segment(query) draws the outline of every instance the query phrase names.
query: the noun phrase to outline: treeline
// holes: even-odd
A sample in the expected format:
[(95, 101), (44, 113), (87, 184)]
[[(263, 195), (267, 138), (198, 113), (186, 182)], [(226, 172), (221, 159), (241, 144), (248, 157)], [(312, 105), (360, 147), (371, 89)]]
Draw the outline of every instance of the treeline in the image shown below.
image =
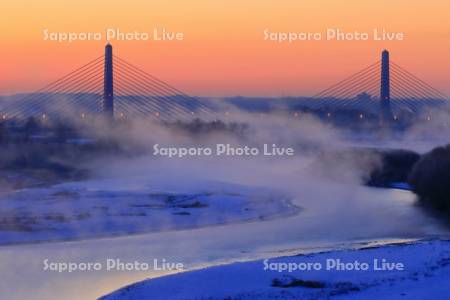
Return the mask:
[(393, 150), (380, 152), (382, 160), (380, 167), (373, 170), (367, 183), (373, 186), (380, 186), (385, 187), (397, 182), (404, 182), (408, 183), (414, 193), (418, 195), (422, 204), (450, 216), (450, 145), (439, 147), (423, 155), (411, 151), (403, 150)]

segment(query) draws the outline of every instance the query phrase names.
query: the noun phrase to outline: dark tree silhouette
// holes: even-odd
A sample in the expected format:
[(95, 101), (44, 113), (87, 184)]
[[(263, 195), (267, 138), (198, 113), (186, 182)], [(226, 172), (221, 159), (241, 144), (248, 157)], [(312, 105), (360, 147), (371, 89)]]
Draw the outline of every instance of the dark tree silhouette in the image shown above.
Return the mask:
[(422, 158), (415, 164), (409, 177), (409, 182), (412, 187), (414, 192), (419, 195), (423, 202), (441, 211), (444, 211), (450, 213), (450, 145), (436, 148), (430, 152), (422, 156)]

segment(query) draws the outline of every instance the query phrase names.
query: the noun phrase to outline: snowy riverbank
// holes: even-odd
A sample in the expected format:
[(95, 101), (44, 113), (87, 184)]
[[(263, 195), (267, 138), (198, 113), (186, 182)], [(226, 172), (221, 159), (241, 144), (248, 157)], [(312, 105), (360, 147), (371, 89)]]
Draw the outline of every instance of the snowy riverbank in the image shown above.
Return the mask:
[(37, 242), (71, 240), (185, 229), (224, 224), (264, 220), (295, 215), (301, 210), (292, 203), (288, 195), (264, 188), (217, 182), (206, 182), (202, 188), (195, 187), (182, 189), (158, 185), (140, 178), (134, 178), (134, 180), (113, 179), (91, 180), (59, 184), (47, 187), (15, 190), (0, 195), (0, 245)]
[(450, 240), (434, 240), (400, 244), (364, 247), (360, 249), (335, 251), (306, 255), (283, 257), (214, 267), (162, 277), (141, 282), (128, 286), (102, 298), (102, 300), (117, 300), (162, 299), (166, 300), (191, 299), (232, 299), (236, 300), (273, 299), (335, 299), (445, 299), (450, 293), (448, 282), (450, 275)]

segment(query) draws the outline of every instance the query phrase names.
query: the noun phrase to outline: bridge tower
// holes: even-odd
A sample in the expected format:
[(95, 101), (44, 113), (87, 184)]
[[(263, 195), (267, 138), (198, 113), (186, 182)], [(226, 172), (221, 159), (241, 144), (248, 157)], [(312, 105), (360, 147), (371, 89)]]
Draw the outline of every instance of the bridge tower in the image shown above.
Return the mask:
[(113, 63), (112, 46), (108, 43), (105, 48), (104, 76), (104, 91), (102, 105), (102, 113), (106, 116), (110, 118), (114, 118), (114, 100), (113, 77)]
[(392, 118), (391, 108), (390, 101), (391, 100), (390, 95), (390, 72), (389, 53), (386, 49), (382, 52), (381, 65), (381, 75), (380, 98), (380, 120), (382, 125), (388, 125)]

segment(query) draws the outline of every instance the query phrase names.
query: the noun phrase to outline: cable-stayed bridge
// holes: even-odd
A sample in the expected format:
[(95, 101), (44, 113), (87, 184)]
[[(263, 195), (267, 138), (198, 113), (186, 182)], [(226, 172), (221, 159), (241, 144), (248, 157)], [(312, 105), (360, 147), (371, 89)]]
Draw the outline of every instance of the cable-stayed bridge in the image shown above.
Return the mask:
[(386, 122), (391, 120), (395, 121), (402, 115), (417, 115), (429, 108), (436, 108), (450, 105), (449, 98), (444, 94), (431, 86), (396, 63), (390, 60), (388, 50), (382, 52), (381, 60), (374, 63), (317, 94), (310, 99), (304, 101), (303, 106), (312, 109), (326, 111), (329, 116), (332, 112), (352, 111), (357, 113), (361, 119), (366, 114), (374, 116), (378, 116), (380, 120)]
[[(3, 120), (23, 120), (31, 117), (43, 119), (62, 118), (66, 117), (87, 118), (99, 116), (118, 119), (149, 118), (170, 121), (183, 121), (198, 118), (208, 120), (220, 118), (221, 113), (208, 102), (192, 97), (112, 53), (112, 46), (108, 44), (105, 48), (105, 54), (95, 59), (37, 91), (14, 101), (0, 106), (0, 115)], [(439, 107), (450, 103), (448, 97), (391, 60), (388, 53), (385, 49), (380, 60), (317, 94), (312, 97), (303, 99), (296, 104), (296, 108), (325, 113), (330, 117), (342, 112), (356, 113), (361, 119), (366, 115), (376, 116), (385, 124), (405, 114), (417, 115), (429, 107)]]
[(35, 92), (28, 94), (0, 108), (1, 119), (24, 119), (32, 117), (40, 119), (45, 119), (71, 117), (87, 118), (102, 115), (109, 118), (151, 118), (171, 121), (176, 120), (188, 120), (198, 117), (209, 119), (213, 117), (214, 113), (212, 109), (194, 97), (190, 96), (167, 83), (155, 77), (112, 53), (112, 46), (108, 44), (105, 48), (105, 54), (95, 59)]

